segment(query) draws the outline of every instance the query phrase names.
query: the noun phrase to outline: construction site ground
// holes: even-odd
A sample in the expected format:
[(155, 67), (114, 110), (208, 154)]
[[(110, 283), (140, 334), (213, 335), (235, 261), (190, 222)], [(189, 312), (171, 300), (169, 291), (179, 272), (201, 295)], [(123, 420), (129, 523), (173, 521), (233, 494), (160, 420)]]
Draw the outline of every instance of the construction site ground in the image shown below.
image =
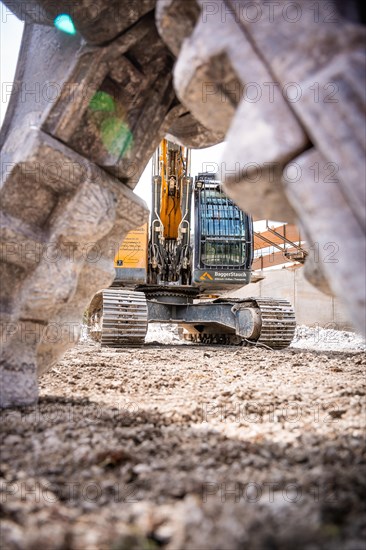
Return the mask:
[(1, 504), (3, 519), (1, 548), (8, 550), (30, 549), (59, 550), (150, 550), (161, 548), (169, 550), (304, 549), (360, 550), (365, 548), (366, 534), (364, 500), (366, 485), (364, 430), (365, 426), (365, 356), (363, 351), (318, 351), (295, 348), (279, 351), (258, 348), (160, 344), (152, 342), (141, 348), (101, 351), (97, 345), (86, 340), (66, 355), (40, 382), (39, 406), (2, 412)]

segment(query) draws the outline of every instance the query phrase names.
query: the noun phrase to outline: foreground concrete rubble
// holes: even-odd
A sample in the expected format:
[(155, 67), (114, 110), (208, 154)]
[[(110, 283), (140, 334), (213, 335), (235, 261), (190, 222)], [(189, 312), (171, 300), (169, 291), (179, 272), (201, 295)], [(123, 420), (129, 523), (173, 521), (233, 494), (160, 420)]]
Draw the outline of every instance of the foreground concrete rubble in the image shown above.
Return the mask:
[(143, 349), (103, 350), (86, 343), (67, 352), (63, 359), (40, 380), (40, 399), (37, 406), (2, 411), (0, 440), (2, 446), (0, 492), (2, 507), (2, 546), (7, 549), (31, 550), (35, 548), (84, 550), (95, 548), (135, 550), (163, 548), (167, 550), (294, 550), (360, 550), (365, 538), (364, 496), (366, 486), (364, 433), (365, 425), (365, 358), (363, 353), (318, 352), (291, 348), (274, 352), (266, 349), (152, 345)]
[(8, 2), (9, 7), (26, 22), (13, 93), (1, 135), (2, 153), (1, 225), (2, 407), (29, 404), (37, 401), (37, 373), (47, 370), (78, 337), (76, 326), (93, 294), (113, 280), (112, 260), (117, 247), (128, 230), (146, 220), (146, 206), (131, 192), (162, 135), (169, 134), (186, 145), (202, 147), (227, 139), (224, 174), (228, 193), (244, 208), (257, 217), (300, 222), (312, 248), (307, 269), (311, 281), (343, 298), (355, 328), (364, 332), (365, 176), (362, 107), (364, 100), (364, 27), (360, 24), (358, 3), (315, 3), (315, 11), (303, 0), (296, 3), (298, 14), (283, 0), (273, 13), (265, 15), (269, 3), (257, 1), (258, 21), (245, 0), (181, 1), (176, 0), (82, 1), (73, 6), (71, 15), (79, 34), (67, 35), (53, 27), (55, 16), (70, 11), (69, 2)]

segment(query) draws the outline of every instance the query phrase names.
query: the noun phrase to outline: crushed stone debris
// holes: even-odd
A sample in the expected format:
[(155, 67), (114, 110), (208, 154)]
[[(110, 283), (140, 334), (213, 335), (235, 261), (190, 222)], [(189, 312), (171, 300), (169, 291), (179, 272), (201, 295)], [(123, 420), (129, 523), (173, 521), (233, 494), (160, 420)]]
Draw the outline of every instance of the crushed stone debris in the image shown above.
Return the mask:
[(303, 325), (297, 325), (295, 335), (290, 347), (306, 349), (340, 351), (366, 351), (366, 346), (365, 341), (360, 335), (353, 332), (342, 331), (331, 328), (326, 328), (318, 326), (310, 327)]

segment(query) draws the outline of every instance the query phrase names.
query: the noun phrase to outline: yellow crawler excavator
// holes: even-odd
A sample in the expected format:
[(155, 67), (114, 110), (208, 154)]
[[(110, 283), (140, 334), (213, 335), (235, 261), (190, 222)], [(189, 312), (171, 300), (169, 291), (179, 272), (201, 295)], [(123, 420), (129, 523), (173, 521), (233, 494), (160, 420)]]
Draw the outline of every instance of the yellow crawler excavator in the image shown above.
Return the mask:
[[(269, 298), (232, 299), (228, 290), (240, 288), (250, 282), (253, 257), (253, 223), (251, 217), (240, 210), (225, 194), (220, 183), (209, 173), (199, 174), (194, 181), (190, 174), (190, 150), (164, 139), (153, 156), (152, 199), (150, 223), (130, 232), (124, 240), (115, 258), (116, 276), (112, 287), (99, 292), (93, 299), (88, 310), (90, 334), (104, 346), (117, 347), (143, 343), (149, 322), (176, 323), (181, 327), (184, 338), (195, 342), (224, 344), (257, 343), (276, 349), (287, 347), (291, 342), (295, 329), (295, 314), (288, 301)], [(224, 291), (226, 297), (219, 297)]]

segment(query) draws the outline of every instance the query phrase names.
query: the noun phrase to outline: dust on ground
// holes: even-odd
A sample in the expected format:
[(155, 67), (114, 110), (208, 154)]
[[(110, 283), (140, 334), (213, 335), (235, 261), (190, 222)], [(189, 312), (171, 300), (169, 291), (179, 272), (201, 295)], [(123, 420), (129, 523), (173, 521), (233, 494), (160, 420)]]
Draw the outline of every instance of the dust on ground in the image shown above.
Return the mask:
[(141, 348), (100, 351), (97, 345), (85, 342), (68, 353), (58, 365), (41, 378), (39, 406), (2, 412), (2, 549), (149, 550), (163, 548), (167, 550), (305, 549), (360, 550), (365, 548), (366, 532), (363, 500), (365, 493), (365, 357), (363, 352), (318, 352), (293, 348), (282, 351), (238, 347), (148, 344)]

